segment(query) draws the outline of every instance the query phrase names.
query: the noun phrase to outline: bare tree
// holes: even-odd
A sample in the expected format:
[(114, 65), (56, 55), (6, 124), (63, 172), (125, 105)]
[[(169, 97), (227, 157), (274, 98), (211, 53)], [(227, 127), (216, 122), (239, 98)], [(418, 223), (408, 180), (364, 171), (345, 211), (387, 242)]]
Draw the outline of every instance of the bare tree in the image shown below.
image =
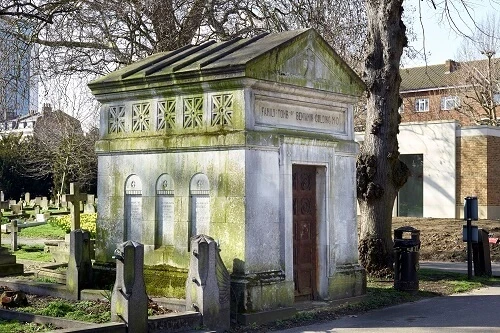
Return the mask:
[(81, 128), (80, 122), (76, 119), (59, 110), (53, 111), (49, 109), (44, 111), (36, 123), (32, 137), (28, 139), (27, 150), (23, 160), (24, 170), (27, 175), (36, 179), (52, 177), (54, 185), (53, 194), (63, 193), (71, 181), (77, 181), (88, 188), (95, 186), (97, 178), (97, 157), (94, 150), (96, 138), (93, 130), (86, 136)]
[[(398, 109), (402, 102), (399, 93), (401, 79), (399, 73), (399, 68), (402, 52), (407, 43), (406, 29), (402, 21), (403, 0), (365, 0), (368, 25), (368, 47), (363, 78), (367, 86), (366, 130), (357, 163), (357, 193), (361, 216), (359, 247), (360, 261), (370, 274), (377, 275), (392, 274), (392, 208), (398, 191), (406, 181), (409, 173), (408, 168), (400, 161), (397, 136), (400, 119)], [(438, 3), (433, 0), (427, 0), (437, 12), (442, 14), (452, 27), (456, 27), (453, 14), (460, 10), (462, 15), (471, 16), (470, 3), (464, 0), (445, 0)]]
[(500, 62), (495, 56), (500, 50), (500, 21), (495, 15), (490, 15), (483, 21), (478, 24), (472, 36), (464, 39), (458, 54), (460, 70), (462, 72), (460, 86), (457, 93), (463, 97), (458, 110), (468, 116), (476, 123), (497, 126), (500, 124), (500, 115), (498, 114), (500, 101)]

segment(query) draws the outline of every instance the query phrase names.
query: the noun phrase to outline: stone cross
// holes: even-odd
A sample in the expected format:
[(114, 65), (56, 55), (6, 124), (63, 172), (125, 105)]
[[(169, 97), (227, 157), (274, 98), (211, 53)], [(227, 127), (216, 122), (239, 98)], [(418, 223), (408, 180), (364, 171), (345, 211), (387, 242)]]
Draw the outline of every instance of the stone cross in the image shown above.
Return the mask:
[(80, 201), (83, 201), (87, 199), (87, 193), (80, 193), (79, 188), (79, 183), (70, 183), (70, 195), (66, 194), (64, 201), (72, 203), (71, 214), (71, 230), (75, 230), (80, 229)]
[(18, 221), (14, 219), (14, 220), (11, 221), (10, 231), (11, 235), (11, 251), (17, 251), (18, 244), (17, 240), (18, 236)]

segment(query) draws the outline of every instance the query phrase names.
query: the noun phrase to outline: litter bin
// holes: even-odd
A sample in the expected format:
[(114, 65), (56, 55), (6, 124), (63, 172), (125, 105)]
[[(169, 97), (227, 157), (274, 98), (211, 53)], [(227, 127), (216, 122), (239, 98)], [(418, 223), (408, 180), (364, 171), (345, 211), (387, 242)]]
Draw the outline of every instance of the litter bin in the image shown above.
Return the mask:
[(474, 273), (475, 276), (485, 275), (486, 276), (492, 276), (491, 260), (490, 253), (490, 248), (488, 232), (487, 230), (479, 228), (478, 231), (478, 242), (472, 244), (473, 253)]
[[(420, 233), (420, 231), (410, 226), (406, 226), (394, 230), (394, 289), (402, 291), (418, 291), (419, 287), (418, 273), (419, 267)], [(409, 234), (410, 238), (403, 238)]]

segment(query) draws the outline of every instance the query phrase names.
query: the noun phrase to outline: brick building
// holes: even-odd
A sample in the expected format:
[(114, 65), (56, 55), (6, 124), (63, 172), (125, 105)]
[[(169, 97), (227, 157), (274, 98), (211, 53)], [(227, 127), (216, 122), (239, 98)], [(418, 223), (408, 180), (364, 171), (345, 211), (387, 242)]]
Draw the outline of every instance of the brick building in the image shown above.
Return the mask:
[[(453, 218), (462, 216), (463, 198), (471, 194), (478, 197), (480, 218), (500, 219), (500, 129), (497, 122), (496, 109), (500, 101), (500, 93), (494, 83), (489, 86), (483, 82), (498, 82), (497, 59), (486, 60), (460, 63), (448, 59), (445, 64), (402, 69), (401, 95), (403, 104), (399, 111), (402, 119), (399, 137), (401, 157), (410, 168), (412, 175), (406, 185), (401, 189), (395, 204), (394, 215), (406, 216), (449, 217)], [(481, 107), (479, 103), (487, 104), (486, 108)], [(485, 77), (489, 81), (480, 82)]]

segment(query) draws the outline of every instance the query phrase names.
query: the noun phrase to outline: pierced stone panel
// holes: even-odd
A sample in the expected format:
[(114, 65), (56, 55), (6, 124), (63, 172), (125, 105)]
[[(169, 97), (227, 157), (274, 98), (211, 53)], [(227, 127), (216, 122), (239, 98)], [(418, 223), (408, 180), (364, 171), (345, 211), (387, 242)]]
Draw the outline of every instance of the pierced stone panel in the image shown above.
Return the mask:
[(108, 132), (109, 134), (125, 132), (125, 107), (123, 106), (111, 106), (109, 107), (108, 116)]
[(233, 101), (234, 99), (232, 94), (222, 94), (220, 95), (216, 95), (212, 96), (212, 101), (211, 126), (232, 126), (233, 108)]
[(150, 103), (141, 103), (137, 104), (132, 104), (132, 132), (142, 132), (146, 131), (150, 129)]
[(158, 102), (157, 115), (157, 130), (162, 130), (171, 129), (175, 127), (176, 115), (175, 111), (176, 105), (175, 99), (171, 99), (167, 100)]
[(203, 97), (194, 97), (192, 98), (185, 98), (183, 101), (183, 113), (184, 117), (183, 122), (183, 128), (197, 128), (202, 127), (203, 121)]

